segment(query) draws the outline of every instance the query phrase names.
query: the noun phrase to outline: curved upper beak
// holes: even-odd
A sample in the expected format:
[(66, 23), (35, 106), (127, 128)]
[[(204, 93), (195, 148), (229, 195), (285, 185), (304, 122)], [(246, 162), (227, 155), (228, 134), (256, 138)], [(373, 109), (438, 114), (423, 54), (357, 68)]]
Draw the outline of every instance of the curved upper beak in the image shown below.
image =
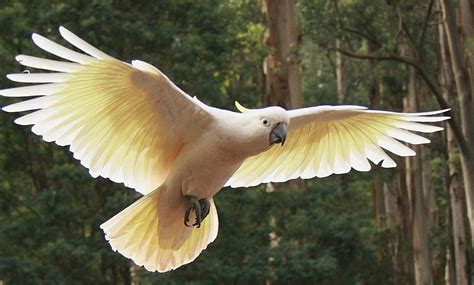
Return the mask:
[(276, 143), (281, 143), (282, 147), (283, 146), (286, 139), (287, 131), (287, 125), (288, 124), (280, 122), (282, 123), (278, 123), (272, 130), (270, 134), (269, 140), (269, 144), (272, 145)]

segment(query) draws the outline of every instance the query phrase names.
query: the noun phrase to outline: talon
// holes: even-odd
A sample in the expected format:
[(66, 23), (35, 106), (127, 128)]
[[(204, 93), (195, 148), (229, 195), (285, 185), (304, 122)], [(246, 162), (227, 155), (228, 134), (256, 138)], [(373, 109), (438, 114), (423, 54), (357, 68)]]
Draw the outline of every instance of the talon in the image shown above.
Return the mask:
[(198, 199), (196, 197), (188, 195), (185, 195), (184, 197), (186, 201), (186, 205), (185, 206), (186, 208), (184, 220), (184, 224), (189, 227), (196, 225), (194, 224), (190, 225), (188, 224), (189, 220), (189, 216), (192, 210), (193, 211), (194, 211), (196, 218), (196, 223), (199, 215), (200, 218), (200, 214), (201, 206)]
[[(198, 200), (196, 197), (189, 195), (185, 195), (184, 197), (186, 201), (186, 206), (185, 204), (186, 209), (184, 219), (184, 224), (189, 227), (192, 226), (196, 226), (194, 227), (200, 228), (202, 221), (206, 218), (209, 213), (210, 209), (210, 203), (208, 199), (207, 198), (203, 198)], [(192, 225), (188, 224), (191, 211), (194, 211), (195, 215), (195, 221)]]
[(190, 227), (190, 225), (188, 225), (189, 219), (190, 209), (186, 209), (184, 221), (185, 226)]
[(198, 228), (200, 228), (202, 221), (206, 218), (209, 213), (210, 209), (210, 204), (209, 199), (205, 198), (203, 198), (199, 200), (200, 207), (199, 216), (196, 212), (196, 223), (192, 225), (195, 226)]
[(192, 225), (195, 226), (198, 228), (200, 228), (201, 222), (202, 221), (201, 216), (201, 206), (199, 202), (199, 200), (197, 200), (197, 202), (194, 207), (195, 217), (195, 223)]
[(201, 199), (199, 201), (201, 208), (201, 223), (207, 217), (210, 211), (210, 207), (211, 205), (209, 199), (205, 198)]

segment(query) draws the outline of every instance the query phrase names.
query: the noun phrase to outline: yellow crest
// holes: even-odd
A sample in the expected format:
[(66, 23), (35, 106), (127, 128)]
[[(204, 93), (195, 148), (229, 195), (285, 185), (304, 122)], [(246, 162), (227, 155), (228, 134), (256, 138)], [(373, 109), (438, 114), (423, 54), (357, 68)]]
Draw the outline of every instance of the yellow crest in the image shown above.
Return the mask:
[(244, 107), (237, 101), (235, 101), (235, 105), (238, 111), (241, 111), (239, 112), (244, 113), (250, 111), (250, 109)]

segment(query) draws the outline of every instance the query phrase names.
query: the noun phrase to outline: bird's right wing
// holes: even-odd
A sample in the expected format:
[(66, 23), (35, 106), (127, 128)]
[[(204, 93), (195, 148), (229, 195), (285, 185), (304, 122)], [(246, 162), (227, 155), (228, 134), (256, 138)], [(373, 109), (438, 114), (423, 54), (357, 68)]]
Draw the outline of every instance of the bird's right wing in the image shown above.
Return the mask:
[(275, 145), (270, 149), (255, 156), (247, 158), (225, 185), (235, 187), (247, 187), (270, 182), (282, 182), (300, 177), (304, 179), (316, 177), (324, 177), (334, 174), (347, 173), (353, 168), (359, 171), (369, 171), (371, 166), (368, 160), (385, 168), (395, 167), (397, 163), (386, 154), (384, 149), (400, 156), (410, 156), (415, 155), (414, 151), (401, 142), (416, 144), (429, 143), (428, 139), (410, 132), (432, 133), (443, 128), (422, 123), (443, 121), (450, 117), (444, 116), (434, 116), (449, 110), (418, 113), (400, 113), (368, 110), (364, 107), (356, 106), (318, 106), (288, 111), (290, 118), (287, 139), (284, 146)]
[(87, 54), (80, 53), (61, 46), (37, 34), (32, 35), (33, 41), (44, 50), (69, 61), (59, 61), (23, 55), (15, 57), (22, 65), (55, 72), (9, 74), (8, 78), (16, 82), (37, 83), (32, 86), (11, 88), (0, 90), (0, 95), (8, 97), (20, 97), (41, 96), (4, 107), (3, 111), (16, 112), (36, 110), (15, 120), (19, 125), (34, 125), (32, 131), (48, 142), (54, 141), (59, 145), (70, 145), (70, 149), (93, 176), (101, 176), (126, 185), (144, 194), (158, 187), (166, 178), (186, 139), (195, 135), (212, 120), (208, 107), (196, 99), (191, 98), (171, 82), (166, 76), (153, 66), (141, 61), (134, 61), (130, 64), (120, 61), (98, 50), (61, 26), (60, 32), (64, 39)]

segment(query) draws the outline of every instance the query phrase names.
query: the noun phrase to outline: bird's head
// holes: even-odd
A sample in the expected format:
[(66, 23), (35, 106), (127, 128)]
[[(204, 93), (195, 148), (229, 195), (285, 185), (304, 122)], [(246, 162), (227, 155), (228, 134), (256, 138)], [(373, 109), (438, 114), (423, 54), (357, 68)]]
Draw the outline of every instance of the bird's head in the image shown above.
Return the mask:
[(283, 108), (274, 106), (260, 109), (246, 109), (236, 102), (236, 106), (243, 114), (246, 118), (247, 123), (246, 126), (249, 141), (252, 143), (252, 148), (257, 154), (268, 149), (275, 144), (281, 144), (282, 147), (285, 143), (290, 119), (287, 113)]

